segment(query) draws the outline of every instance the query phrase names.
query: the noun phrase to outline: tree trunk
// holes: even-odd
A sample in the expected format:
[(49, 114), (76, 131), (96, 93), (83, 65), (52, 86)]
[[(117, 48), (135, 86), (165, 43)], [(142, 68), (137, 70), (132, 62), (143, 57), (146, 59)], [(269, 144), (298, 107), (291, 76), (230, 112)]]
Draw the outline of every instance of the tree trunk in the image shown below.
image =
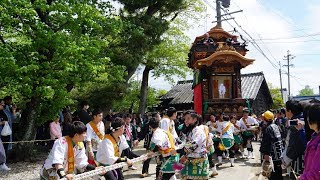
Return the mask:
[[(39, 107), (39, 102), (37, 98), (31, 98), (31, 99), (30, 103), (27, 103), (26, 108), (22, 114), (22, 116), (20, 122), (20, 127), (19, 129), (21, 130), (19, 140), (26, 141), (34, 140), (36, 136), (36, 131), (37, 129), (36, 124), (37, 114), (36, 110), (38, 105)], [(16, 145), (18, 146), (13, 147), (14, 162), (15, 161), (28, 161), (33, 160), (30, 158), (36, 157), (35, 154), (34, 147), (34, 143), (20, 143)]]
[(134, 67), (128, 67), (127, 69), (127, 73), (128, 73), (124, 78), (126, 82), (128, 82), (132, 76), (133, 76), (136, 71), (138, 67), (138, 66)]
[(146, 66), (143, 72), (142, 82), (141, 84), (140, 97), (139, 108), (139, 112), (140, 114), (144, 115), (146, 107), (147, 96), (148, 86), (149, 73), (151, 69), (147, 66)]

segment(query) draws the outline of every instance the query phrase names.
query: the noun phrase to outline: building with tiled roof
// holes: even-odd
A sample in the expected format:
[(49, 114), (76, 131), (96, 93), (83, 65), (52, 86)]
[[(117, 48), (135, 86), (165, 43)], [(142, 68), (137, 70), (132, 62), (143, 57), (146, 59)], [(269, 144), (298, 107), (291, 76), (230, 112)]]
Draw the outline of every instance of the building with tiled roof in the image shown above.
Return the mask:
[[(270, 108), (273, 102), (268, 86), (263, 73), (259, 72), (258, 73), (242, 74), (241, 77), (241, 86), (242, 98), (250, 101), (250, 105), (252, 109), (252, 112), (256, 114), (260, 114), (266, 110)], [(160, 106), (162, 109), (170, 107), (174, 107), (179, 110), (186, 110), (193, 109), (193, 90), (192, 88), (193, 80), (189, 80), (185, 81), (180, 81), (169, 91), (159, 99), (162, 101)]]

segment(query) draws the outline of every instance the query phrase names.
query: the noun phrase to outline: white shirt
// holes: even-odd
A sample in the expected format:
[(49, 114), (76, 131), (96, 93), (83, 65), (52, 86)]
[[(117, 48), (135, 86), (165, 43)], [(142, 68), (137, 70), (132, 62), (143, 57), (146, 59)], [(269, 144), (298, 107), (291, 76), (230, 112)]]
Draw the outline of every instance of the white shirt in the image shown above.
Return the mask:
[(209, 121), (205, 124), (209, 127), (209, 131), (211, 132), (215, 132), (217, 129), (214, 127), (213, 126), (214, 122)]
[(238, 134), (240, 131), (241, 133), (241, 128), (240, 121), (236, 121), (235, 125), (239, 127), (240, 129), (239, 129), (234, 126), (234, 134)]
[(187, 139), (186, 146), (190, 145), (191, 144), (197, 144), (198, 147), (192, 152), (188, 154), (187, 153), (187, 157), (198, 158), (206, 157), (207, 150), (206, 149), (206, 136), (203, 125), (201, 125), (196, 127), (188, 134)]
[[(109, 165), (116, 164), (114, 163), (120, 158), (115, 156), (114, 147), (112, 143), (109, 139), (105, 138), (100, 144), (96, 155), (96, 160), (104, 165)], [(121, 134), (119, 142), (117, 143), (119, 148), (119, 153), (121, 156), (122, 151), (128, 148), (129, 148), (129, 146), (123, 134), (122, 136)]]
[(224, 128), (225, 129), (230, 123), (231, 125), (225, 133), (221, 135), (221, 138), (225, 138), (234, 139), (233, 135), (234, 131), (234, 127), (232, 123), (229, 121), (223, 121), (222, 124), (220, 131), (222, 132)]
[[(54, 144), (52, 149), (51, 150), (48, 157), (45, 161), (44, 166), (45, 169), (52, 169), (54, 164), (59, 164), (63, 165), (66, 173), (68, 169), (67, 165), (68, 153), (68, 145), (67, 141), (64, 137), (60, 137), (62, 138), (57, 139)], [(85, 153), (85, 149), (84, 147), (80, 147), (76, 145), (73, 149), (74, 151), (74, 164), (76, 169), (83, 172), (85, 168), (88, 164), (88, 159)]]
[(171, 148), (172, 148), (170, 142), (169, 138), (165, 130), (158, 128), (153, 132), (153, 135), (151, 139), (151, 142), (155, 144), (155, 145), (160, 147), (161, 150), (165, 150)]
[[(255, 121), (257, 120), (249, 116), (248, 117), (246, 120), (247, 124), (250, 125), (254, 125), (258, 126), (259, 125), (257, 121)], [(240, 126), (242, 130), (248, 130), (249, 128), (248, 129), (244, 121), (243, 122), (243, 118), (241, 118), (240, 121)]]
[(219, 122), (221, 121), (217, 121), (216, 123), (217, 125), (216, 132), (217, 132), (221, 133), (222, 131), (223, 121)]
[[(168, 118), (163, 118), (162, 120), (161, 118), (160, 124), (160, 128), (166, 131), (172, 132), (171, 133), (173, 136), (175, 140), (176, 138), (177, 140), (178, 136), (175, 129), (175, 125), (173, 119), (172, 121)], [(170, 129), (171, 127), (171, 131), (169, 131)]]
[[(90, 124), (88, 123), (86, 124), (87, 130), (87, 134), (86, 141), (91, 141), (92, 147), (92, 149), (95, 153), (98, 149), (99, 145), (102, 141), (97, 135), (94, 131)], [(100, 122), (96, 125), (98, 130), (99, 130), (99, 131), (104, 137), (105, 133), (105, 127), (103, 122), (102, 121)]]

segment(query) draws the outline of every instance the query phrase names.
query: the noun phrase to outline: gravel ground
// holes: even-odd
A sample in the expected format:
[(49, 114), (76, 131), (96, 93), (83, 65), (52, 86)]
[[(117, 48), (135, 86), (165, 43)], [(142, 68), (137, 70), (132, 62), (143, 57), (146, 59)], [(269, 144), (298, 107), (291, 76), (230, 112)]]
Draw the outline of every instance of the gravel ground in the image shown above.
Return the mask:
[[(11, 163), (7, 163), (7, 166), (12, 169), (8, 172), (0, 171), (0, 180), (4, 179), (7, 180), (39, 180), (40, 178), (39, 173), (42, 166), (49, 153), (50, 152), (40, 152), (42, 153), (38, 153), (37, 158), (38, 160), (34, 162), (23, 162)], [(124, 174), (126, 179), (131, 177), (132, 176), (140, 177), (139, 176), (139, 174), (141, 170), (137, 170), (133, 171), (126, 171)], [(138, 147), (134, 150), (134, 152), (140, 155), (146, 152), (143, 148), (143, 143), (140, 143)], [(138, 166), (138, 164), (135, 166), (137, 166), (141, 169), (142, 166), (140, 162)], [(103, 176), (99, 179), (104, 180)], [(125, 166), (125, 170), (127, 169)]]
[[(245, 179), (256, 180), (266, 180), (260, 173), (261, 169), (260, 164), (258, 146), (259, 148), (259, 143), (254, 143), (256, 159), (247, 161), (240, 160), (236, 160), (235, 167), (237, 167), (232, 170), (232, 174), (227, 160), (223, 161), (227, 163), (220, 168), (219, 169), (219, 175), (215, 178), (211, 178), (216, 180), (220, 179), (222, 180), (231, 179), (240, 179), (247, 180)], [(7, 180), (34, 180), (39, 179), (39, 173), (45, 159), (49, 152), (38, 153), (38, 161), (32, 162), (26, 162), (10, 163), (6, 164), (12, 169), (8, 172), (0, 172), (0, 180), (4, 179)], [(124, 171), (124, 175), (125, 179), (140, 180), (139, 176), (141, 172), (142, 163), (138, 163), (133, 165), (139, 169), (135, 170)], [(153, 159), (150, 165), (150, 176), (143, 180), (150, 180), (155, 178), (155, 163)], [(142, 147), (142, 142), (134, 151), (135, 153), (140, 155), (145, 153), (145, 151)], [(127, 166), (123, 169), (127, 170)], [(102, 176), (101, 180), (105, 180)]]
[(41, 166), (43, 163), (43, 161), (38, 161), (40, 162), (33, 162), (35, 163), (27, 162), (23, 162), (8, 164), (8, 168), (9, 166), (11, 169), (11, 171), (5, 172), (0, 172), (0, 179), (17, 180), (32, 180), (39, 179), (39, 174)]

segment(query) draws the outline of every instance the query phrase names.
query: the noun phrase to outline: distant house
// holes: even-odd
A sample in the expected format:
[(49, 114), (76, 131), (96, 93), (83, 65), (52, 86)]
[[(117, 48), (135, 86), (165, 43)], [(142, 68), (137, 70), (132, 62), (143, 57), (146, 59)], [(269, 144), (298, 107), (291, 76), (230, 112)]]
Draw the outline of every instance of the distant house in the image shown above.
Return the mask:
[(303, 106), (307, 105), (311, 103), (320, 103), (320, 95), (314, 95), (312, 96), (294, 96), (293, 95), (292, 100), (296, 100), (300, 102)]
[[(254, 114), (261, 114), (266, 110), (270, 108), (273, 102), (268, 86), (263, 73), (259, 72), (258, 73), (242, 74), (241, 77), (241, 84), (242, 98), (250, 100), (250, 105)], [(170, 107), (174, 107), (178, 110), (188, 110), (193, 109), (193, 91), (192, 86), (193, 82), (191, 79), (186, 81), (180, 81), (169, 91), (164, 95), (160, 97), (161, 103), (159, 108), (164, 109)]]
[(300, 101), (304, 101), (311, 100), (320, 101), (320, 95), (313, 95), (311, 96), (293, 96), (292, 99), (295, 100)]

